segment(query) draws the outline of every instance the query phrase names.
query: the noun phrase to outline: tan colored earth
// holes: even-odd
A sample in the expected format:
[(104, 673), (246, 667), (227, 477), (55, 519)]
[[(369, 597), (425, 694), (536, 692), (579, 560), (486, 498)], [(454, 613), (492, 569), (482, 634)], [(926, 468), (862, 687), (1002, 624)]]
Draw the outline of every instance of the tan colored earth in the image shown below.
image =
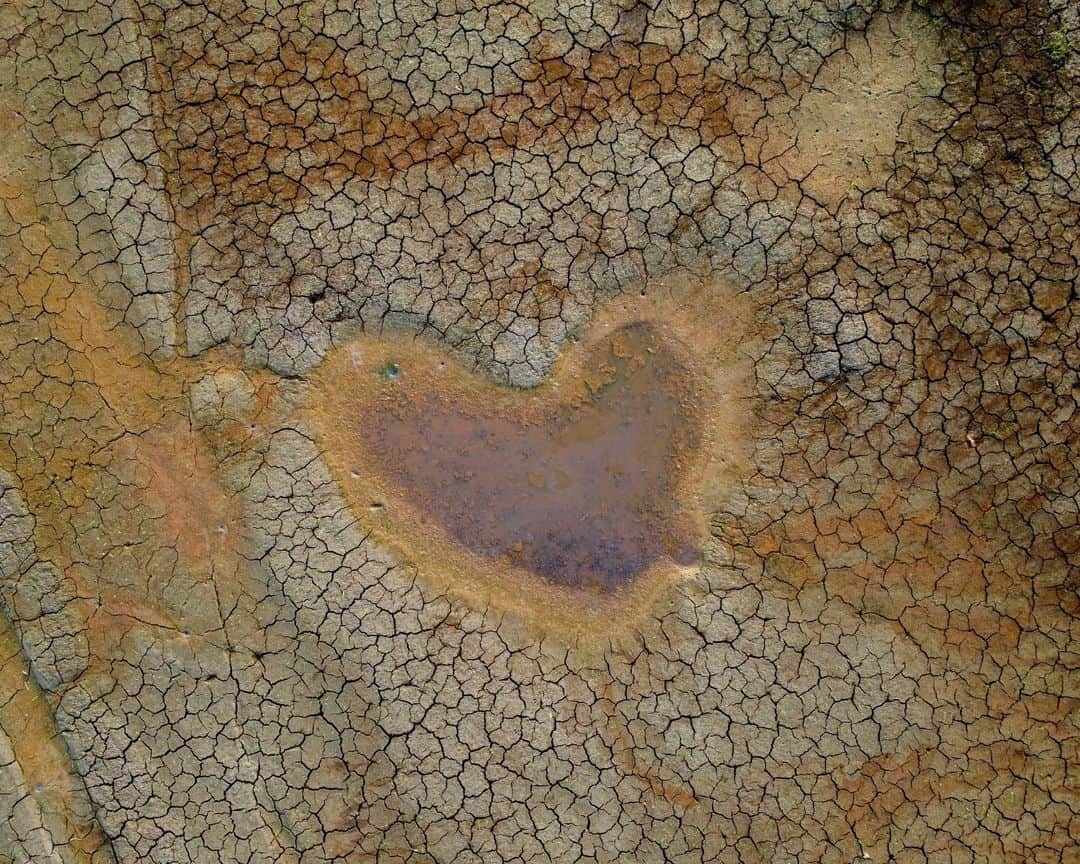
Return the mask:
[[(1079, 861), (1080, 841), (1080, 12), (1070, 0), (598, 0), (582, 3), (289, 0), (0, 0), (0, 864), (439, 862), (1050, 864)], [(663, 545), (609, 583), (555, 580), (516, 545), (491, 551), (447, 527), (446, 483), (403, 483), (364, 441), (392, 395), (527, 425), (588, 404), (614, 379), (596, 346), (645, 321), (688, 373), (668, 395), (697, 419), (691, 447), (680, 437), (647, 524), (694, 542), (692, 561)]]

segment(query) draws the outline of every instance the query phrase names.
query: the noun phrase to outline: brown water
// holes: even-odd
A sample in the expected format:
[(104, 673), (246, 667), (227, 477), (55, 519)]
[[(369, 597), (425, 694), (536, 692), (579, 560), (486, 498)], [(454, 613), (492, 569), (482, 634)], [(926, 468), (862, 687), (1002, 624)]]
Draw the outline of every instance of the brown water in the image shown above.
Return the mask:
[(402, 491), (422, 518), (436, 522), (449, 536), (475, 554), (521, 567), (557, 584), (608, 589), (616, 588), (664, 557), (687, 566), (699, 558), (690, 519), (674, 498), (680, 464), (699, 446), (689, 374), (648, 323), (623, 326), (593, 348), (585, 369), (597, 371), (585, 398), (563, 405), (550, 405), (526, 419), (410, 385), (408, 360), (397, 363), (385, 398), (373, 403), (356, 430), (383, 479)]

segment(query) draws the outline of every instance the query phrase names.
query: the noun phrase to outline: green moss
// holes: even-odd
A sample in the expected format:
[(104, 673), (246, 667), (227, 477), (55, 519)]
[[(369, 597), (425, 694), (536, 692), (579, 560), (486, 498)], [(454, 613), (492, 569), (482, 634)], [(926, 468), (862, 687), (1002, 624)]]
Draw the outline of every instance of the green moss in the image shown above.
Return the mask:
[(1068, 32), (1063, 27), (1049, 34), (1043, 44), (1042, 49), (1054, 64), (1060, 65), (1067, 61), (1076, 49), (1076, 45), (1072, 40)]
[(387, 362), (379, 371), (379, 376), (384, 380), (392, 380), (398, 377), (400, 373), (400, 367), (395, 362)]
[(1011, 436), (1016, 428), (1016, 424), (1008, 422), (998, 422), (986, 427), (986, 433), (998, 441), (1002, 441)]

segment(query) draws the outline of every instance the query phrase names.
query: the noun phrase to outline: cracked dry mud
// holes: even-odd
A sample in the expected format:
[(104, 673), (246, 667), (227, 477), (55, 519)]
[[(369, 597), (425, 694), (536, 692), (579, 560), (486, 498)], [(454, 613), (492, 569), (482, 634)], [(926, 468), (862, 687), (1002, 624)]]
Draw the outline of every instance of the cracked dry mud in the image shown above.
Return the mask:
[[(440, 862), (896, 862), (900, 864), (1079, 860), (1080, 394), (1080, 12), (1070, 0), (676, 0), (578, 3), (0, 0), (0, 862)], [(503, 470), (523, 449), (540, 467)]]

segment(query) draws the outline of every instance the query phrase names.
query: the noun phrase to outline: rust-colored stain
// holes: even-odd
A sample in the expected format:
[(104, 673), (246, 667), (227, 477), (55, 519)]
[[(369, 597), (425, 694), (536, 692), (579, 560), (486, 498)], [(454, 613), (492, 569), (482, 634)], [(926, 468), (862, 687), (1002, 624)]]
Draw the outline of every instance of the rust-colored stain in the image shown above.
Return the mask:
[[(890, 64), (874, 63), (865, 40), (835, 58), (813, 90), (809, 79), (790, 73), (784, 81), (732, 80), (709, 70), (706, 58), (691, 50), (676, 53), (661, 44), (636, 44), (619, 37), (588, 51), (587, 62), (576, 66), (549, 54), (548, 39), (541, 34), (530, 47), (530, 58), (516, 69), (522, 77), (520, 92), (458, 100), (459, 107), (439, 109), (398, 104), (374, 71), (352, 72), (346, 51), (326, 37), (270, 32), (264, 49), (237, 59), (230, 52), (208, 49), (191, 53), (186, 32), (182, 46), (150, 9), (143, 24), (152, 38), (162, 120), (156, 133), (181, 229), (201, 231), (220, 214), (257, 208), (263, 218), (238, 219), (260, 234), (267, 213), (301, 211), (312, 199), (341, 192), (352, 179), (383, 183), (419, 164), (439, 173), (459, 165), (482, 164), (519, 152), (545, 152), (568, 141), (588, 140), (603, 123), (628, 117), (649, 130), (681, 126), (700, 130), (703, 144), (733, 166), (756, 165), (744, 178), (753, 185), (764, 187), (807, 178), (815, 194), (832, 201), (881, 168), (871, 164), (895, 144), (896, 117), (920, 86), (913, 56), (929, 67), (935, 42), (905, 17), (899, 25), (901, 56)], [(872, 34), (889, 45), (896, 37), (882, 28)], [(880, 94), (864, 87), (864, 76), (886, 91)], [(239, 27), (251, 26), (242, 13), (236, 20)], [(842, 99), (824, 88), (839, 87)], [(873, 27), (886, 28), (883, 17)]]
[(708, 539), (708, 516), (742, 458), (745, 410), (740, 403), (745, 372), (729, 338), (740, 325), (739, 304), (715, 286), (697, 288), (696, 303), (726, 305), (733, 332), (701, 327), (685, 288), (657, 303), (651, 296), (625, 300), (600, 311), (582, 340), (568, 346), (543, 385), (525, 390), (498, 385), (428, 341), (395, 333), (355, 336), (326, 361), (316, 378), (310, 411), (319, 444), (360, 521), (417, 567), (419, 576), (468, 599), (477, 608), (521, 613), (544, 630), (570, 628), (583, 637), (608, 631), (606, 615), (616, 605), (646, 607), (661, 585), (699, 565)]

